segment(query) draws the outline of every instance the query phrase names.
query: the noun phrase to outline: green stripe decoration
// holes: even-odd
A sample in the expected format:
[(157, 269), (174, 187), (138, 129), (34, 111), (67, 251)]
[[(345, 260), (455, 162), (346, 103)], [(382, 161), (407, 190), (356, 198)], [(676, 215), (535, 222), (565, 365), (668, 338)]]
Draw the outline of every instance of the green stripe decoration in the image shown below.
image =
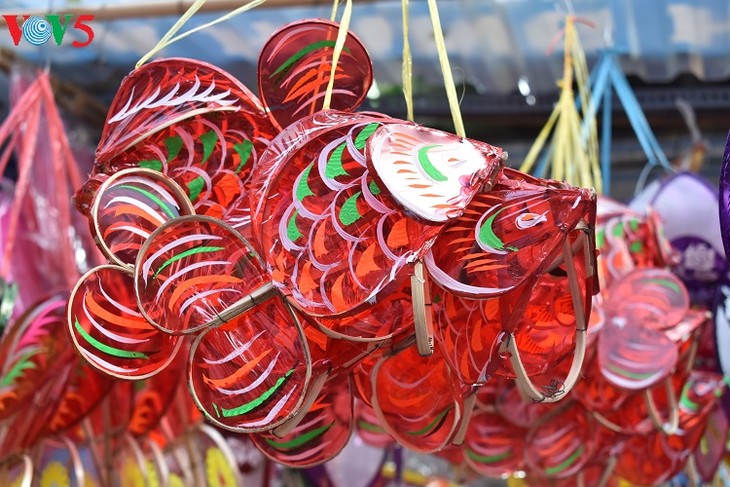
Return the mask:
[(512, 456), (513, 452), (511, 448), (506, 451), (502, 453), (494, 455), (485, 455), (487, 456), (480, 455), (474, 452), (470, 449), (465, 450), (468, 457), (477, 462), (487, 464), (496, 463)]
[(136, 352), (118, 349), (105, 344), (99, 341), (86, 332), (80, 324), (76, 316), (74, 326), (77, 332), (92, 346), (98, 350), (106, 354), (120, 358), (127, 358), (132, 359), (137, 358), (148, 359), (149, 357), (144, 353), (140, 352)]
[(12, 385), (15, 379), (22, 377), (24, 371), (28, 370), (32, 370), (37, 368), (36, 364), (29, 359), (38, 354), (41, 350), (36, 349), (25, 353), (10, 369), (0, 381), (0, 387), (4, 387)]
[(443, 174), (433, 165), (428, 156), (428, 151), (433, 148), (442, 146), (436, 144), (427, 145), (420, 148), (417, 153), (418, 162), (429, 177), (435, 181), (442, 182), (448, 181), (448, 178)]
[(544, 469), (547, 475), (554, 475), (560, 473), (568, 468), (579, 458), (583, 451), (583, 447), (581, 446), (569, 457), (558, 465)]
[(244, 140), (243, 142), (235, 144), (233, 147), (239, 157), (240, 161), (235, 171), (236, 174), (238, 174), (248, 162), (251, 156), (253, 149), (253, 143), (248, 140)]
[(217, 416), (230, 417), (239, 416), (247, 413), (259, 407), (281, 388), (281, 387), (290, 376), (294, 373), (295, 369), (291, 369), (283, 376), (277, 379), (276, 383), (259, 397), (243, 405), (230, 409), (219, 408), (215, 405), (214, 405)]
[(335, 148), (328, 159), (325, 169), (325, 177), (329, 179), (333, 179), (338, 176), (348, 175), (344, 168), (342, 164), (342, 157), (343, 153), (346, 148), (346, 143), (342, 143), (342, 144)]
[(375, 182), (376, 181), (370, 181), (368, 185), (368, 187), (371, 193), (375, 196), (379, 195), (381, 192), (381, 190)]
[(307, 432), (288, 441), (277, 441), (266, 438), (265, 440), (270, 446), (281, 449), (293, 449), (301, 446), (322, 435), (335, 425), (335, 421), (330, 424), (320, 427)]
[[(336, 41), (332, 40), (324, 40), (315, 42), (304, 47), (295, 53), (282, 63), (276, 71), (269, 76), (270, 79), (283, 72), (309, 53), (318, 49), (330, 48), (334, 48)], [(344, 51), (349, 53), (350, 51), (347, 47), (343, 47)]]
[(170, 206), (159, 198), (159, 197), (148, 191), (138, 187), (129, 185), (120, 185), (120, 188), (127, 189), (137, 192), (143, 195), (153, 201), (170, 219), (175, 219), (178, 215), (170, 207)]
[(427, 425), (423, 428), (417, 431), (411, 432), (407, 432), (408, 435), (417, 436), (423, 435), (428, 432), (432, 430), (443, 420), (446, 415), (452, 408), (451, 405), (438, 415)]
[(682, 293), (680, 286), (676, 283), (668, 279), (650, 279), (645, 282), (662, 285), (661, 286), (668, 288), (678, 293)]
[(338, 217), (340, 221), (343, 225), (348, 226), (363, 217), (362, 216), (357, 207), (357, 200), (361, 193), (362, 192), (358, 192), (348, 198), (343, 204), (340, 210)]
[(300, 203), (305, 197), (310, 196), (315, 196), (308, 184), (308, 178), (311, 170), (313, 166), (313, 163), (310, 164), (302, 173), (298, 184), (296, 189), (295, 196)]
[(642, 252), (643, 248), (643, 245), (641, 241), (635, 241), (630, 244), (629, 248), (630, 252), (634, 253), (638, 253)]
[(680, 399), (680, 405), (685, 409), (690, 411), (695, 412), (699, 411), (700, 405), (691, 400), (688, 395), (692, 385), (691, 383), (687, 383), (684, 387)]
[(364, 149), (368, 139), (371, 137), (380, 125), (379, 123), (375, 122), (365, 126), (356, 138), (354, 144), (357, 149), (360, 150)]
[(296, 225), (296, 218), (298, 214), (298, 210), (295, 210), (289, 220), (287, 224), (287, 236), (291, 242), (294, 242), (303, 236), (303, 235)]
[(154, 160), (142, 160), (138, 162), (138, 167), (158, 171), (162, 171), (163, 165), (160, 160), (152, 159)]
[(654, 372), (642, 373), (637, 373), (629, 371), (613, 364), (610, 364), (606, 367), (613, 372), (628, 378), (639, 380), (643, 380), (648, 378), (654, 375)]
[(383, 429), (377, 425), (368, 422), (364, 420), (360, 419), (357, 424), (363, 430), (375, 433), (384, 433)]
[(175, 159), (179, 154), (183, 146), (183, 142), (181, 136), (172, 136), (167, 138), (164, 142), (168, 152), (167, 159), (168, 163)]
[(164, 269), (173, 263), (186, 257), (197, 254), (204, 253), (214, 252), (224, 250), (224, 247), (216, 246), (197, 246), (199, 247), (194, 247), (180, 253), (170, 258), (163, 263), (157, 270), (153, 275), (153, 279), (157, 277)]
[(211, 130), (204, 133), (199, 137), (203, 145), (203, 155), (202, 164), (206, 163), (213, 151), (218, 141), (218, 136), (215, 131)]
[[(494, 232), (492, 228), (493, 223), (496, 218), (504, 209), (504, 207), (496, 212), (485, 221), (479, 231), (479, 241), (490, 248), (500, 251), (505, 249), (505, 245), (501, 240)], [(519, 249), (512, 246), (508, 246), (507, 249), (512, 251), (516, 251)]]
[(187, 183), (188, 195), (191, 202), (195, 202), (201, 193), (205, 186), (205, 179), (201, 176), (199, 176)]
[(624, 229), (622, 225), (618, 224), (616, 224), (613, 228), (612, 232), (613, 236), (617, 237), (621, 237), (624, 233)]

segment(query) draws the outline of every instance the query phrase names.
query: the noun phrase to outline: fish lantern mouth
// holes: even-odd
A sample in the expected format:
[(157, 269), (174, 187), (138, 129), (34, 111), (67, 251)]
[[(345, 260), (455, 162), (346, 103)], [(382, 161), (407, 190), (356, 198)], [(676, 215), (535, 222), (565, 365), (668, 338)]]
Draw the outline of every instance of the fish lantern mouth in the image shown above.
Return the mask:
[(397, 202), (410, 214), (430, 222), (441, 223), (460, 216), (475, 194), (482, 190), (491, 175), (496, 174), (495, 168), (505, 163), (502, 149), (444, 132), (411, 124), (386, 124), (379, 128), (368, 143), (368, 156), (376, 177), (389, 191)]

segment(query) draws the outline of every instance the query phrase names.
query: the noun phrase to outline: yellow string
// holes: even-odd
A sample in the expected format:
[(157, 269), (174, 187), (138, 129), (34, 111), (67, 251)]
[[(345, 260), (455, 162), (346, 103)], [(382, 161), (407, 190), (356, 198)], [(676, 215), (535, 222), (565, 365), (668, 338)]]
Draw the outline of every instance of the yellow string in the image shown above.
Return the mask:
[(408, 27), (409, 25), (409, 0), (402, 0), (402, 24), (403, 38), (402, 71), (402, 78), (403, 92), (405, 100), (407, 112), (407, 120), (414, 121), (413, 99), (412, 82), (412, 57), (410, 48)]
[(465, 131), (459, 106), (457, 94), (449, 62), (437, 7), (436, 0), (428, 0), (429, 11), (433, 27), (436, 45), (450, 109), (455, 129), (455, 133), (461, 137), (465, 137)]
[(138, 68), (158, 52), (178, 41), (194, 33), (230, 19), (253, 8), (257, 7), (263, 4), (267, 0), (253, 0), (246, 4), (214, 20), (185, 32), (175, 37), (172, 37), (193, 14), (204, 4), (206, 0), (197, 0), (176, 23), (157, 45), (139, 61), (136, 66)]
[(547, 122), (538, 135), (530, 149), (519, 170), (526, 173), (530, 172), (539, 154), (543, 148), (547, 140), (551, 133), (560, 113), (560, 106), (556, 104)]
[(205, 4), (206, 0), (196, 0), (159, 41), (155, 47), (141, 58), (137, 63), (135, 67), (138, 68), (153, 56), (157, 52), (163, 48), (169, 40), (201, 7)]
[(602, 177), (599, 159), (599, 149), (596, 120), (595, 111), (592, 105), (590, 89), (590, 76), (584, 52), (576, 29), (575, 38), (575, 51), (574, 56), (577, 61), (576, 66), (576, 77), (582, 102), (582, 117), (583, 121), (587, 121), (589, 125), (589, 130), (585, 148), (589, 163), (585, 169), (591, 174), (590, 180), (598, 193), (602, 193)]
[[(566, 22), (565, 33), (563, 76), (559, 83), (561, 90), (559, 100), (545, 125), (531, 147), (520, 169), (525, 172), (529, 172), (546, 144), (548, 139), (552, 135), (548, 150), (550, 151), (548, 161), (551, 170), (550, 177), (557, 180), (562, 180), (579, 187), (594, 187), (597, 192), (601, 192), (601, 174), (598, 159), (598, 146), (595, 119), (591, 104), (588, 68), (573, 17), (569, 17)], [(583, 139), (581, 126), (585, 118), (589, 120), (587, 138)], [(574, 83), (577, 88), (579, 98), (581, 102), (581, 112), (576, 109)]]
[(194, 33), (230, 19), (240, 14), (259, 6), (263, 4), (267, 0), (254, 0), (212, 21), (192, 29), (170, 40), (167, 46), (182, 39)]
[(352, 11), (352, 0), (346, 0), (345, 7), (342, 16), (334, 49), (332, 61), (332, 65), (329, 79), (323, 102), (323, 109), (329, 109), (330, 107), (337, 65), (346, 40), (347, 35)]

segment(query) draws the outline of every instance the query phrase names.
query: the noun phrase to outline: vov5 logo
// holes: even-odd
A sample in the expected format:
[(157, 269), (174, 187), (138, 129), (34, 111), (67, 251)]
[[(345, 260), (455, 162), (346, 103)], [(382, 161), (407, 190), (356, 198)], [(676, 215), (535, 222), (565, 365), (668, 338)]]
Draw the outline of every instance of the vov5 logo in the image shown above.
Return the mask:
[[(44, 45), (52, 36), (56, 44), (60, 46), (69, 27), (72, 23), (73, 14), (49, 14), (42, 17), (23, 15), (22, 25), (18, 15), (2, 15), (6, 22), (14, 45), (18, 46), (22, 37), (29, 43), (36, 46)], [(94, 15), (88, 14), (77, 15), (71, 29), (82, 32), (86, 36), (84, 40), (73, 40), (72, 46), (78, 48), (87, 46), (94, 40), (94, 32), (91, 26), (86, 23), (94, 20)]]

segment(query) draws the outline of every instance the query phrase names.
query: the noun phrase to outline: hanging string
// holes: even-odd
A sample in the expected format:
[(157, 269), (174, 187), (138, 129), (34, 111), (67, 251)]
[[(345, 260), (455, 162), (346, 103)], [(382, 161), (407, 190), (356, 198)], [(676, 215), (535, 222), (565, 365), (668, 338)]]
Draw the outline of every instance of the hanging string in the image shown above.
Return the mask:
[(409, 0), (402, 0), (402, 22), (403, 42), (402, 65), (402, 80), (403, 92), (405, 100), (407, 113), (407, 120), (414, 121), (413, 99), (412, 80), (412, 57), (409, 40)]
[(194, 14), (205, 4), (206, 0), (196, 0), (180, 18), (175, 23), (162, 38), (161, 38), (153, 49), (146, 54), (136, 63), (135, 67), (138, 68), (148, 60), (155, 54), (164, 48), (169, 40), (173, 37)]
[[(523, 173), (530, 171), (547, 142), (548, 137), (553, 134), (546, 161), (551, 165), (551, 178), (565, 181), (572, 185), (582, 187), (594, 187), (600, 194), (602, 184), (600, 167), (598, 159), (598, 146), (595, 116), (591, 98), (587, 65), (575, 24), (576, 20), (573, 16), (568, 16), (564, 32), (563, 78), (558, 82), (561, 90), (559, 99), (548, 120), (530, 149), (520, 169)], [(576, 105), (574, 83), (578, 89), (578, 98), (581, 105), (580, 113)]]
[[(311, 97), (309, 108), (309, 115), (312, 115), (320, 109), (317, 103), (319, 99), (319, 93), (322, 82), (325, 78), (326, 74), (324, 69), (317, 69), (315, 85), (316, 87), (314, 92)], [(333, 2), (330, 20), (332, 22), (336, 22), (337, 13), (339, 6), (340, 0), (334, 0)], [(319, 66), (325, 66), (328, 62), (328, 55), (324, 51), (319, 60)], [(328, 29), (326, 39), (327, 43), (332, 41), (332, 32)], [(339, 35), (340, 30), (338, 27), (337, 35)]]
[(541, 130), (527, 154), (520, 168), (521, 172), (529, 173), (532, 169), (533, 166), (536, 161), (539, 154), (542, 150), (550, 134), (551, 133), (560, 113), (560, 106), (556, 104), (548, 120)]
[[(574, 128), (580, 132), (575, 134), (575, 140), (581, 142), (583, 150), (586, 154), (586, 162), (583, 187), (593, 187), (602, 194), (602, 177), (599, 158), (599, 148), (597, 130), (597, 123), (590, 86), (590, 76), (584, 50), (577, 31), (577, 27), (574, 22), (572, 38), (575, 73), (581, 104), (581, 112), (582, 120), (578, 119), (578, 125)], [(582, 123), (587, 122), (588, 133), (584, 136)], [(582, 20), (573, 18), (575, 22), (582, 22)]]
[(455, 129), (455, 133), (461, 137), (465, 137), (465, 131), (458, 101), (456, 89), (451, 70), (437, 7), (436, 0), (428, 0), (429, 11), (433, 27), (436, 45), (450, 109)]
[(267, 0), (253, 0), (246, 4), (214, 20), (189, 30), (175, 37), (173, 37), (178, 30), (202, 7), (206, 0), (196, 0), (180, 19), (178, 20), (152, 50), (143, 56), (136, 64), (136, 68), (138, 68), (161, 50), (192, 34), (217, 24), (228, 20), (240, 14), (259, 6), (263, 4)]
[(332, 59), (332, 65), (323, 103), (323, 109), (329, 109), (330, 107), (335, 77), (338, 61), (344, 46), (348, 31), (352, 12), (352, 0), (346, 0), (345, 7), (341, 19)]
[(267, 0), (254, 0), (220, 17), (202, 25), (192, 29), (169, 40), (165, 47), (170, 45), (192, 34), (233, 18), (245, 12), (263, 4)]

